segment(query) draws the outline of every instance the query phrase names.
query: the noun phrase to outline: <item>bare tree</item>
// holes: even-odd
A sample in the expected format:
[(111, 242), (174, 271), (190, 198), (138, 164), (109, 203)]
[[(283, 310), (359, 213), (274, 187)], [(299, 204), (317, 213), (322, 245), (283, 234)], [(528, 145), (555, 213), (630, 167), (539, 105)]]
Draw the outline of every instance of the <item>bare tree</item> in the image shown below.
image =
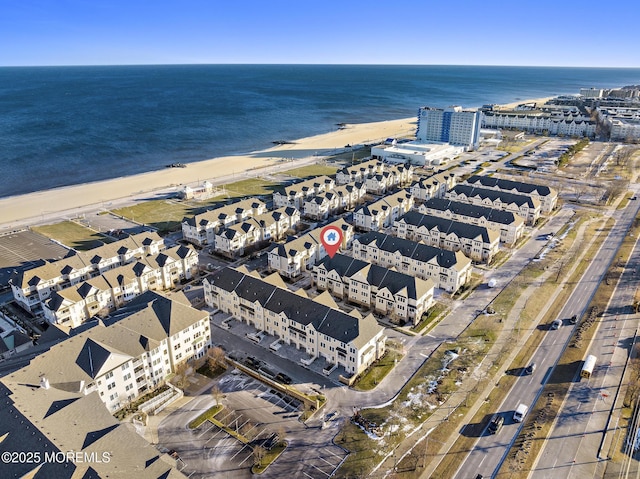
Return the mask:
[(182, 389), (186, 387), (188, 383), (188, 378), (190, 370), (189, 366), (185, 361), (176, 365), (175, 370), (175, 376), (176, 386)]
[(286, 442), (287, 432), (284, 426), (280, 425), (276, 433), (278, 437), (279, 445), (284, 446)]
[(256, 466), (260, 466), (267, 452), (265, 448), (259, 445), (253, 448), (254, 463)]
[(222, 348), (218, 347), (213, 347), (215, 348), (210, 349), (208, 355), (208, 365), (210, 370), (214, 370), (219, 368), (223, 369), (227, 369), (227, 364), (225, 358), (225, 352)]
[(211, 388), (210, 393), (214, 399), (216, 403), (216, 406), (218, 406), (222, 397), (223, 394), (221, 390), (217, 384)]

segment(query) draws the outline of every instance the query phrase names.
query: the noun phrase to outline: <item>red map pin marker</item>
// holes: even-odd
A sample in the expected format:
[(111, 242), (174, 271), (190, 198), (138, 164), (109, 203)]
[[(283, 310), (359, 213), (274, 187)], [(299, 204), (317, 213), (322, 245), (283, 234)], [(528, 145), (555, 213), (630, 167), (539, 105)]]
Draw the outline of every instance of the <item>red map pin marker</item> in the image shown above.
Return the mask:
[(342, 243), (342, 233), (341, 229), (335, 226), (330, 225), (323, 228), (320, 236), (321, 242), (330, 258), (332, 258), (339, 249)]

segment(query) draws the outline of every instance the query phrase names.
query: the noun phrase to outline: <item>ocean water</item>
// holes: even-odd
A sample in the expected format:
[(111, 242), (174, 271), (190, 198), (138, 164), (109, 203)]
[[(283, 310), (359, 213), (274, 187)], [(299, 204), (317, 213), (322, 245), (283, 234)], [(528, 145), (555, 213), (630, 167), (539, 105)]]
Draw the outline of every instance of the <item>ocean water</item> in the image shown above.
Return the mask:
[(640, 83), (640, 69), (448, 66), (206, 65), (161, 66), (29, 67), (3, 67), (0, 73), (0, 197), (156, 170), (174, 162), (188, 163), (230, 154), (245, 153), (270, 147), (273, 140), (290, 140), (335, 130), (337, 122), (356, 123), (411, 117), (422, 106), (447, 106), (453, 104), (471, 107), (553, 95), (577, 93), (583, 87), (617, 87)]

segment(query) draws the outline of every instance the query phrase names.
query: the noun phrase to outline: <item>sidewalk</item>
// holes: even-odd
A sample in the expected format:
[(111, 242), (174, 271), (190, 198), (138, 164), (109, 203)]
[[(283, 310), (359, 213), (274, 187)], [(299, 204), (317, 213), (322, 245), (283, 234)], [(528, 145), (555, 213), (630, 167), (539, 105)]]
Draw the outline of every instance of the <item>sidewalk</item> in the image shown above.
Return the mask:
[(146, 426), (136, 426), (137, 432), (147, 440), (151, 444), (158, 445), (158, 428), (161, 422), (172, 413), (182, 408), (192, 400), (208, 391), (212, 386), (214, 380), (194, 372), (190, 378), (196, 380), (191, 382), (184, 390), (183, 388), (184, 396), (171, 404), (157, 414), (147, 416), (147, 422)]

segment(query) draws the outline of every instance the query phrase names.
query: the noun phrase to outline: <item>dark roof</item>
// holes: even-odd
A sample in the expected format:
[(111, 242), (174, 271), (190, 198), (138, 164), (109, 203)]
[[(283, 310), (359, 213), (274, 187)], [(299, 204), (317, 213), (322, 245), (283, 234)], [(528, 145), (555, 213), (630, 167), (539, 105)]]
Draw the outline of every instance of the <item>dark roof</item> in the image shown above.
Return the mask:
[(534, 205), (532, 198), (526, 195), (516, 194), (500, 190), (493, 190), (460, 184), (450, 190), (457, 195), (464, 194), (468, 199), (477, 196), (483, 199), (487, 198), (493, 202), (498, 199), (503, 203), (509, 204), (514, 203), (519, 206), (526, 204), (532, 209)]
[(440, 211), (450, 211), (455, 214), (475, 218), (479, 218), (483, 217), (488, 221), (500, 224), (510, 225), (516, 220), (516, 216), (513, 212), (495, 209), (484, 206), (476, 205), (446, 199), (436, 198), (431, 198), (424, 203), (424, 207)]
[(403, 257), (407, 257), (422, 262), (427, 262), (435, 258), (440, 267), (449, 268), (457, 264), (456, 254), (452, 251), (448, 251), (421, 243), (399, 238), (381, 233), (377, 232), (369, 232), (356, 239), (360, 244), (368, 244), (375, 243), (380, 250), (386, 251), (394, 253), (399, 252)]
[(412, 225), (418, 228), (423, 227), (430, 231), (435, 228), (439, 231), (446, 234), (454, 234), (458, 237), (473, 239), (478, 237), (482, 237), (483, 242), (488, 243), (491, 241), (486, 227), (456, 221), (444, 218), (425, 215), (415, 211), (410, 211), (396, 221)]
[(343, 312), (326, 306), (288, 290), (276, 286), (257, 278), (228, 267), (218, 272), (207, 276), (206, 281), (226, 291), (235, 293), (241, 298), (252, 303), (257, 302), (264, 308), (275, 313), (283, 313), (290, 319), (297, 323), (305, 326), (311, 324), (317, 331), (342, 342), (347, 343), (359, 337), (359, 319)]
[(467, 179), (466, 182), (472, 185), (477, 184), (488, 187), (496, 187), (502, 190), (510, 191), (515, 190), (522, 193), (530, 194), (535, 191), (541, 196), (547, 196), (551, 194), (550, 188), (547, 186), (527, 183), (481, 175), (473, 175)]
[(334, 271), (341, 277), (345, 277), (349, 278), (368, 267), (367, 276), (367, 282), (371, 285), (379, 289), (386, 288), (394, 295), (406, 287), (408, 298), (417, 299), (416, 286), (416, 278), (411, 276), (376, 265), (340, 254), (336, 254), (333, 258), (326, 256), (316, 267), (323, 267), (328, 271)]
[(103, 366), (110, 356), (112, 352), (90, 338), (86, 340), (86, 341), (76, 360), (76, 364), (89, 376), (94, 379), (99, 375)]

